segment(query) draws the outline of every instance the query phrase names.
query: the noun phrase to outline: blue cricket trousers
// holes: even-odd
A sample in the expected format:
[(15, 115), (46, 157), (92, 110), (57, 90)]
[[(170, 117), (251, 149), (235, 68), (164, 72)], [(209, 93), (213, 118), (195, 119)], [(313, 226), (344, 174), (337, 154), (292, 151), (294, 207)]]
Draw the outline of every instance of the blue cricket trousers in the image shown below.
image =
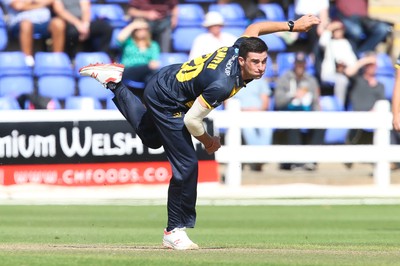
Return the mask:
[(162, 145), (172, 168), (172, 176), (169, 184), (168, 195), (168, 221), (167, 230), (171, 230), (178, 227), (194, 228), (196, 220), (196, 210), (195, 210), (197, 195), (198, 169), (198, 159), (193, 144), (191, 135), (188, 131), (183, 122), (184, 114), (177, 116), (176, 103), (171, 99), (167, 97), (157, 85), (156, 78), (152, 78), (148, 83), (144, 92), (143, 99), (145, 106), (137, 96), (122, 83), (114, 90), (115, 97), (112, 99), (120, 111), (136, 131), (136, 133), (141, 139), (144, 145), (150, 148), (158, 148)]

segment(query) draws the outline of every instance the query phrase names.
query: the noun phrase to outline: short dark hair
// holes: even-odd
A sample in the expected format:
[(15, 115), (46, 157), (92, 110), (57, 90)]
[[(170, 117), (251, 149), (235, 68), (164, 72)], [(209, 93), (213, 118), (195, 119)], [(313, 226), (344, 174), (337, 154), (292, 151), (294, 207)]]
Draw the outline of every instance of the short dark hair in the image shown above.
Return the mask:
[(243, 58), (246, 58), (249, 52), (253, 52), (258, 53), (268, 52), (268, 47), (266, 43), (264, 41), (257, 37), (248, 37), (250, 38), (246, 38), (241, 44), (239, 48), (239, 56)]

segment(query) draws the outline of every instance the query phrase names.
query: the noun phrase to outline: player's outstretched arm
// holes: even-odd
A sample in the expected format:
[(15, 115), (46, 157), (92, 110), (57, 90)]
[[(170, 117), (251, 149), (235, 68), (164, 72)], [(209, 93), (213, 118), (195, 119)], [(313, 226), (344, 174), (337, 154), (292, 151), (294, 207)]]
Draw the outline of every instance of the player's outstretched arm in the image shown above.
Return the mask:
[(253, 23), (247, 27), (243, 35), (251, 37), (255, 37), (276, 32), (288, 31), (299, 32), (306, 32), (310, 30), (314, 26), (320, 24), (320, 19), (313, 15), (305, 15), (294, 21), (293, 29), (290, 27), (288, 22), (277, 22), (269, 21)]

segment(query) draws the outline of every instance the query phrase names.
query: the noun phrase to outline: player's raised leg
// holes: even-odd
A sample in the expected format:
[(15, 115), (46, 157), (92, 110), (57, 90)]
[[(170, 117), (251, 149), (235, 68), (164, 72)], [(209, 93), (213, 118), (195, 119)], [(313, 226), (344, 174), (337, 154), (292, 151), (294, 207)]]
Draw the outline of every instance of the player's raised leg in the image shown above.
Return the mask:
[(121, 82), (122, 77), (124, 70), (124, 66), (121, 64), (111, 63), (113, 64), (92, 64), (81, 68), (79, 72), (82, 76), (86, 76), (94, 78), (98, 81), (105, 87), (113, 91), (115, 96), (113, 100), (119, 110), (135, 130), (137, 135), (140, 137), (145, 146), (156, 149), (162, 146), (161, 140), (157, 130), (151, 117), (143, 103), (138, 97)]

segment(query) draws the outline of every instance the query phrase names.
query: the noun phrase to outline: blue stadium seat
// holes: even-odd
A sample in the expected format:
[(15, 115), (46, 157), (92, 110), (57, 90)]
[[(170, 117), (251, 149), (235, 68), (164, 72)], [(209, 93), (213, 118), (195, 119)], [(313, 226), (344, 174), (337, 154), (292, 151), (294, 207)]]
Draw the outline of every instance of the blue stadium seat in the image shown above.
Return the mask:
[(5, 97), (0, 97), (0, 110), (17, 110), (21, 109), (19, 104), (16, 98), (12, 97), (4, 96)]
[(272, 57), (268, 57), (266, 66), (266, 70), (264, 74), (264, 77), (268, 78), (272, 78), (276, 77), (276, 72), (274, 66), (274, 62)]
[(282, 52), (286, 51), (287, 47), (287, 46), (283, 39), (277, 35), (275, 34), (266, 34), (268, 35), (263, 35), (259, 36), (267, 45), (269, 49), (268, 51), (271, 52)]
[(87, 65), (97, 63), (111, 63), (112, 61), (110, 57), (107, 53), (103, 52), (78, 52), (75, 57), (75, 70), (74, 70), (76, 77), (81, 77), (79, 73), (79, 69)]
[(34, 81), (33, 76), (23, 75), (16, 75), (14, 76), (4, 76), (0, 77), (0, 96), (8, 96), (17, 97), (22, 94), (26, 94), (33, 93), (34, 91)]
[(39, 78), (37, 83), (38, 89), (38, 94), (45, 97), (48, 97), (57, 99), (62, 100), (68, 97), (75, 95), (75, 90), (76, 84), (74, 76), (70, 75), (44, 75)]
[(161, 53), (160, 56), (160, 61), (161, 67), (162, 67), (173, 64), (179, 63), (183, 63), (187, 61), (188, 59), (188, 54), (186, 53)]
[(72, 62), (66, 53), (62, 52), (36, 52), (35, 57), (34, 74), (36, 77), (40, 77), (44, 75), (67, 75), (72, 76), (73, 74)]
[(110, 49), (116, 51), (121, 51), (121, 47), (119, 45), (117, 41), (117, 37), (122, 28), (114, 28), (112, 34), (112, 36), (110, 42)]
[(390, 101), (392, 98), (395, 81), (395, 77), (393, 76), (380, 75), (376, 75), (377, 80), (380, 82), (384, 85), (385, 93), (385, 98)]
[(26, 65), (25, 60), (25, 54), (20, 51), (2, 51), (4, 52), (0, 52), (0, 77), (2, 76), (15, 75), (20, 75), (31, 76), (32, 74), (32, 69), (28, 66)]
[(194, 3), (192, 4), (178, 4), (178, 16), (177, 27), (194, 26), (202, 27), (202, 24), (205, 16), (204, 11), (201, 5), (199, 4)]
[(65, 98), (75, 94), (75, 89), (76, 85), (73, 70), (72, 63), (70, 59), (66, 53), (46, 52), (35, 52), (35, 59), (34, 74), (37, 78), (37, 82), (38, 94), (42, 96), (47, 97), (59, 99), (65, 99)]
[(6, 23), (4, 19), (4, 14), (2, 9), (0, 7), (0, 51), (4, 50), (7, 48), (8, 42), (8, 33)]
[(224, 4), (210, 4), (208, 10), (211, 11), (216, 11), (220, 13), (224, 18), (224, 25), (227, 26), (246, 26), (250, 23), (249, 22), (241, 5), (237, 3), (228, 3)]
[(125, 26), (129, 23), (129, 21), (125, 19), (125, 12), (122, 6), (118, 4), (92, 4), (91, 7), (91, 20), (99, 19), (102, 20), (107, 20), (113, 28), (121, 28)]
[(287, 21), (287, 18), (284, 12), (283, 8), (280, 4), (276, 3), (265, 3), (263, 4), (258, 4), (258, 8), (265, 14), (266, 18), (266, 20), (271, 21)]
[(65, 99), (65, 109), (69, 109), (88, 110), (93, 110), (102, 109), (102, 107), (100, 101), (96, 99), (91, 97), (73, 96)]
[(0, 96), (10, 95), (16, 97), (21, 94), (28, 93), (32, 93), (34, 90), (34, 79), (32, 73), (32, 69), (26, 65), (25, 60), (25, 56), (22, 52), (18, 51), (7, 51), (5, 52), (0, 52)]
[(384, 53), (378, 53), (377, 56), (377, 66), (376, 75), (383, 76), (395, 77), (395, 70), (394, 65), (391, 58), (388, 54)]
[(101, 100), (105, 100), (111, 96), (113, 95), (111, 91), (107, 89), (103, 86), (96, 80), (90, 77), (80, 77), (78, 81), (78, 92), (79, 96), (92, 97)]
[(113, 110), (118, 110), (117, 106), (115, 104), (112, 100), (112, 97), (108, 97), (110, 98), (107, 98), (106, 103), (106, 109)]
[[(349, 129), (343, 128), (328, 128), (325, 133), (324, 142), (326, 144), (344, 144), (346, 140), (346, 139)], [(340, 103), (336, 96), (330, 95), (326, 95), (324, 96), (320, 96), (320, 100), (321, 110), (324, 111), (330, 112), (335, 111), (345, 111), (344, 105), (340, 104)]]
[(264, 72), (263, 78), (266, 78), (268, 81), (269, 86), (273, 89), (275, 88), (276, 70), (275, 71), (273, 59), (272, 57), (268, 57), (266, 67), (265, 74)]
[(200, 34), (207, 32), (205, 28), (195, 27), (176, 27), (172, 34), (172, 46), (174, 51), (177, 52), (189, 52), (192, 46), (194, 39)]
[(290, 20), (295, 20), (296, 17), (294, 4), (289, 4), (287, 10), (287, 19)]
[[(276, 57), (277, 71), (277, 75), (280, 76), (290, 69), (293, 69), (294, 65), (295, 53), (293, 52), (279, 52)], [(315, 69), (314, 64), (310, 56), (307, 57), (306, 66), (306, 71), (311, 75), (315, 74)]]
[(344, 111), (345, 109), (344, 107), (337, 98), (336, 96), (332, 95), (323, 95), (325, 96), (320, 96), (320, 102), (321, 110), (324, 111)]
[(241, 26), (230, 26), (228, 27), (224, 27), (222, 28), (222, 32), (227, 32), (237, 37), (238, 38), (242, 36), (246, 28), (247, 27)]

